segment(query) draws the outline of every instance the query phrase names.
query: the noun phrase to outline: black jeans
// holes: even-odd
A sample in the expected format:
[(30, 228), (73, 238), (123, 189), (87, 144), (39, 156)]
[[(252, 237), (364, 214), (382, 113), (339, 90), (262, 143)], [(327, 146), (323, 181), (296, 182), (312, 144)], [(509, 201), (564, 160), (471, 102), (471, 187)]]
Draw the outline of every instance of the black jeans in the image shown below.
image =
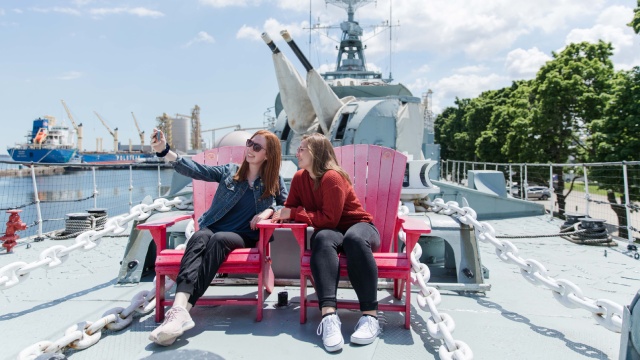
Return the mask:
[(188, 243), (183, 257), (181, 261), (180, 269), (177, 279), (177, 287), (176, 292), (182, 292), (190, 294), (189, 303), (195, 305), (196, 301), (204, 294), (218, 270), (231, 251), (235, 249), (255, 247), (258, 239), (241, 234), (230, 232), (219, 232), (214, 234), (209, 228), (204, 228), (194, 233)]
[(372, 253), (380, 246), (380, 235), (375, 226), (369, 223), (357, 223), (349, 228), (344, 234), (337, 230), (323, 229), (315, 231), (311, 238), (311, 248), (312, 252), (310, 264), (319, 302), (320, 310), (324, 307), (337, 307), (337, 301), (336, 297), (339, 278), (339, 262), (338, 253), (342, 252), (346, 255), (348, 263), (347, 268), (349, 279), (358, 297), (361, 311), (377, 310), (377, 292), (378, 270)]

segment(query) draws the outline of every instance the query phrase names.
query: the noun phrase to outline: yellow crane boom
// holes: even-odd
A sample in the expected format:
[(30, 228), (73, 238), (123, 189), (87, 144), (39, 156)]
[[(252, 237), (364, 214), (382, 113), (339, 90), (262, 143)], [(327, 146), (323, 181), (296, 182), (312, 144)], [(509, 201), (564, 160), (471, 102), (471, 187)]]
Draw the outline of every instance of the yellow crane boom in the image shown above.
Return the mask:
[(144, 131), (141, 131), (139, 125), (135, 116), (133, 112), (131, 112), (136, 128), (140, 137), (141, 147), (141, 151), (143, 151), (144, 145)]
[(115, 131), (112, 131), (100, 115), (95, 111), (94, 112), (94, 113), (109, 132), (112, 136), (114, 140), (114, 152), (118, 152), (118, 128), (115, 128)]
[(77, 139), (77, 146), (79, 151), (83, 151), (82, 142), (82, 125), (81, 123), (77, 125), (68, 107), (63, 99), (61, 99), (61, 102), (72, 124), (72, 125), (76, 131)]

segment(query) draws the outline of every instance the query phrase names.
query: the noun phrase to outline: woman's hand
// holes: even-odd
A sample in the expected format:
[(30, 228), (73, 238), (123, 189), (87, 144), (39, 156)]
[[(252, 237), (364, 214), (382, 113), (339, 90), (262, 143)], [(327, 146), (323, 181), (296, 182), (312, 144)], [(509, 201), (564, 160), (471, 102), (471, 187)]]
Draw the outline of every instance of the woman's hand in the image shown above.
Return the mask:
[(270, 218), (273, 213), (273, 209), (267, 209), (261, 213), (254, 216), (250, 222), (250, 228), (253, 230), (258, 230), (257, 225), (260, 221), (265, 220)]
[(291, 209), (289, 208), (281, 208), (283, 209), (277, 211), (273, 214), (272, 221), (272, 222), (277, 223), (281, 223), (290, 221)]
[(161, 152), (165, 150), (166, 146), (166, 139), (161, 131), (155, 128), (151, 136), (151, 146), (154, 152), (160, 153)]

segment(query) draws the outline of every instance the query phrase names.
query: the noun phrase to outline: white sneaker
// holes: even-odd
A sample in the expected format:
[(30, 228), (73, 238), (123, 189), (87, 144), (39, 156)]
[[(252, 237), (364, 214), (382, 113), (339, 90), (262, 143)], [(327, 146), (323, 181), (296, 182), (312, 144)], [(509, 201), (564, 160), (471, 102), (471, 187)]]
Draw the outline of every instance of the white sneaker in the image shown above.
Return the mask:
[(341, 331), (341, 323), (339, 318), (337, 314), (333, 314), (324, 317), (318, 327), (317, 332), (318, 336), (322, 334), (323, 344), (325, 348), (328, 352), (334, 352), (342, 349), (344, 341)]
[(189, 313), (185, 308), (177, 306), (167, 311), (164, 322), (150, 334), (149, 339), (159, 345), (166, 346), (170, 345), (181, 335), (186, 331), (194, 327), (195, 323), (193, 322)]
[(362, 316), (355, 327), (355, 331), (351, 336), (351, 343), (365, 345), (372, 343), (378, 336), (381, 332), (381, 331), (378, 319), (371, 316)]

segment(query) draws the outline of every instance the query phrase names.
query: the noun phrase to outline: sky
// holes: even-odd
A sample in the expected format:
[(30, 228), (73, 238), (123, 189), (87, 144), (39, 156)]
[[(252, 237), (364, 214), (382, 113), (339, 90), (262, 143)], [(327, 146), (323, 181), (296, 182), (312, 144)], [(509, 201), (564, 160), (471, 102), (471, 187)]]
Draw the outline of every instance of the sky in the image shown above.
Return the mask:
[[(84, 149), (96, 150), (96, 138), (102, 138), (104, 150), (112, 150), (112, 137), (93, 112), (99, 113), (111, 129), (119, 128), (119, 142), (139, 144), (139, 137), (131, 115), (132, 111), (148, 137), (161, 114), (189, 114), (196, 103), (201, 109), (202, 130), (239, 124), (247, 128), (262, 126), (278, 92), (270, 51), (259, 37), (266, 30), (300, 72), (304, 70), (278, 33), (286, 28), (315, 67), (323, 72), (335, 66), (336, 48), (340, 37), (339, 24), (346, 19), (346, 11), (321, 0), (39, 0), (2, 0), (0, 6), (0, 145), (4, 154), (7, 147), (23, 140), (36, 118), (49, 114), (70, 125), (60, 99), (65, 100), (76, 122), (83, 124)], [(635, 0), (379, 0), (358, 8), (355, 17), (363, 27), (368, 66), (405, 85), (418, 97), (432, 90), (432, 111), (437, 114), (458, 98), (475, 97), (483, 91), (509, 86), (513, 80), (533, 78), (540, 67), (571, 42), (606, 40), (614, 45), (613, 62), (618, 70), (640, 65), (640, 38), (626, 24), (632, 20)], [(219, 130), (214, 134), (218, 140), (227, 130)], [(202, 136), (210, 144), (211, 132)]]

